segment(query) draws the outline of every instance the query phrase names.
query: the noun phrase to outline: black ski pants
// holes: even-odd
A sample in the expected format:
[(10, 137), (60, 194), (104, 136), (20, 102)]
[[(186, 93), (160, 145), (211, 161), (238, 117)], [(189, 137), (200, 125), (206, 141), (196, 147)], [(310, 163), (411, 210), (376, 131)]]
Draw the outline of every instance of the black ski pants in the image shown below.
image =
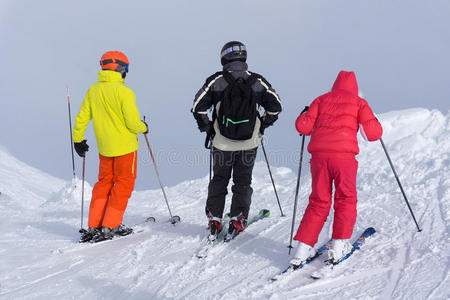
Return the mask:
[(222, 218), (225, 204), (225, 198), (228, 192), (227, 187), (232, 174), (233, 176), (233, 183), (232, 190), (233, 194), (230, 212), (230, 217), (238, 216), (241, 212), (247, 220), (253, 191), (251, 187), (252, 173), (256, 156), (257, 148), (239, 151), (223, 151), (214, 148), (213, 153), (213, 170), (214, 174), (208, 188), (208, 196), (206, 204), (206, 213), (210, 212), (214, 217)]

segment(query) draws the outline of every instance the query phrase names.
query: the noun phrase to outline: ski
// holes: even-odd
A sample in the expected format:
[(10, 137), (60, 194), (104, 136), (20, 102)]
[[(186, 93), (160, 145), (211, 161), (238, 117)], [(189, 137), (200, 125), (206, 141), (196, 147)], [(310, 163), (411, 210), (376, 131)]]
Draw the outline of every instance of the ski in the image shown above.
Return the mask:
[(333, 270), (334, 266), (335, 266), (346, 260), (356, 251), (360, 250), (366, 239), (372, 236), (376, 231), (374, 228), (370, 227), (364, 230), (364, 231), (359, 237), (352, 245), (353, 247), (352, 251), (347, 254), (347, 255), (343, 257), (337, 262), (333, 263), (329, 260), (326, 260), (325, 263), (326, 264), (322, 269), (311, 274), (311, 278), (316, 279), (316, 280), (322, 278), (329, 272)]
[[(153, 217), (147, 217), (143, 222), (135, 224), (127, 229), (130, 229), (126, 231), (119, 234), (114, 234), (113, 238), (107, 239), (100, 239), (95, 241), (91, 239), (92, 240), (88, 240), (84, 241), (80, 239), (77, 243), (84, 244), (94, 244), (103, 242), (117, 239), (122, 238), (129, 235), (142, 232), (146, 229), (142, 226), (146, 224), (147, 223), (153, 223), (157, 220)], [(81, 229), (78, 231), (82, 234), (87, 232), (87, 230), (85, 229)]]
[(149, 217), (144, 220), (144, 222), (136, 224), (135, 225), (131, 227), (125, 232), (121, 234), (117, 234), (113, 235), (113, 237), (109, 239), (100, 239), (96, 241), (93, 240), (89, 242), (91, 243), (99, 243), (104, 242), (110, 240), (115, 240), (120, 239), (129, 235), (140, 233), (145, 231), (146, 227), (144, 225), (147, 223), (155, 223), (156, 219), (153, 217)]
[[(258, 213), (258, 214), (249, 219), (247, 223), (247, 227), (251, 224), (257, 221), (270, 216), (270, 211), (267, 209), (261, 209)], [(235, 233), (235, 232), (231, 233), (227, 233), (224, 238), (224, 242), (228, 242), (232, 240), (237, 236), (239, 235), (239, 232)]]
[[(223, 227), (222, 229), (217, 235), (213, 236), (210, 234), (204, 239), (203, 240), (201, 244), (203, 245), (198, 251), (196, 255), (196, 257), (200, 259), (205, 258), (206, 258), (210, 249), (214, 246), (221, 240), (225, 237), (224, 236), (228, 229), (228, 225), (229, 213), (227, 213), (223, 218)], [(207, 227), (207, 229), (209, 233), (209, 227)]]
[[(204, 244), (204, 246), (197, 252), (196, 257), (200, 259), (206, 258), (207, 257), (209, 252), (214, 246), (218, 244), (222, 241), (225, 243), (230, 241), (235, 238), (238, 234), (233, 236), (230, 240), (225, 240), (225, 239), (227, 235), (228, 227), (229, 221), (225, 222), (222, 230), (217, 236), (214, 240), (211, 240), (207, 237), (202, 244)], [(258, 213), (258, 214), (249, 219), (248, 224), (247, 222), (247, 227), (251, 224), (252, 224), (262, 219), (270, 216), (270, 211), (267, 209), (261, 209)], [(225, 217), (229, 217), (229, 213), (228, 215), (227, 213)]]
[[(106, 239), (101, 241), (95, 242), (88, 241), (82, 242), (78, 239), (73, 245), (65, 247), (59, 248), (53, 251), (55, 253), (59, 253), (72, 252), (102, 244), (104, 244), (125, 238), (127, 236), (128, 236), (144, 232), (147, 228), (146, 224), (156, 222), (155, 217), (148, 217), (142, 222), (134, 225), (130, 227), (133, 231), (125, 235), (116, 235), (111, 239)], [(79, 233), (83, 233), (85, 229), (80, 229)]]
[(298, 266), (290, 265), (282, 271), (273, 277), (272, 276), (271, 281), (276, 281), (280, 279), (297, 270), (302, 269), (305, 265), (309, 264), (314, 260), (322, 255), (322, 254), (330, 249), (332, 240), (330, 239), (329, 241), (324, 244), (317, 250), (316, 255), (308, 259), (307, 261), (302, 264)]

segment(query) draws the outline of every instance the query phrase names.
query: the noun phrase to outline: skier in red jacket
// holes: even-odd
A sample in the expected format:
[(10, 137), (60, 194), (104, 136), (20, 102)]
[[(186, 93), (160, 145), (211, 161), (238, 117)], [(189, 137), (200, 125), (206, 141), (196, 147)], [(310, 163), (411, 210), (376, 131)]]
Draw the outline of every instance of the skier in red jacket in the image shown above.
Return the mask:
[(359, 152), (357, 137), (357, 132), (359, 128), (362, 136), (369, 141), (376, 141), (382, 137), (382, 128), (366, 101), (358, 96), (358, 87), (354, 72), (340, 71), (331, 91), (315, 99), (310, 106), (305, 108), (295, 122), (298, 133), (311, 136), (307, 151), (311, 153), (311, 161), (312, 191), (309, 198), (309, 203), (304, 214), (295, 238), (299, 243), (295, 256), (291, 261), (291, 265), (298, 266), (317, 253), (314, 247), (331, 208), (332, 185), (334, 181), (335, 188), (334, 199), (334, 217), (332, 239), (332, 248), (328, 253), (329, 259), (334, 263), (351, 251), (352, 247), (350, 241), (357, 214), (356, 208), (357, 202), (356, 179), (358, 163), (355, 157)]

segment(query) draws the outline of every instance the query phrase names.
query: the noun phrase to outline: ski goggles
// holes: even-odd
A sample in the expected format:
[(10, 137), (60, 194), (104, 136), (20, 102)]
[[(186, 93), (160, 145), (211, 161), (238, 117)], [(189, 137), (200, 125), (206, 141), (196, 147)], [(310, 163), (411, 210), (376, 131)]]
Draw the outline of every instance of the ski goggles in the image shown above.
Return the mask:
[(102, 61), (100, 61), (100, 64), (102, 68), (107, 65), (113, 63), (115, 63), (119, 65), (124, 67), (126, 72), (128, 73), (129, 69), (129, 64), (126, 63), (120, 60), (114, 59), (106, 59)]
[(228, 54), (232, 52), (237, 52), (246, 51), (246, 47), (243, 45), (237, 45), (224, 49), (221, 53), (221, 57), (223, 57)]

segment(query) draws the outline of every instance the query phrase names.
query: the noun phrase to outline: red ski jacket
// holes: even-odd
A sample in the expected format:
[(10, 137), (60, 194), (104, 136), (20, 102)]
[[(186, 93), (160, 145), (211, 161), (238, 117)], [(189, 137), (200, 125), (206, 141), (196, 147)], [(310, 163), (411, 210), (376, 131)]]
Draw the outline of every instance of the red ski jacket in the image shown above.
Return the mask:
[(313, 101), (306, 113), (300, 115), (297, 119), (295, 124), (298, 132), (305, 135), (311, 135), (308, 151), (314, 156), (329, 157), (354, 157), (359, 151), (357, 140), (357, 134), (358, 128), (361, 128), (361, 133), (366, 140), (371, 141), (375, 141), (381, 138), (382, 134), (382, 128), (366, 101), (358, 96), (358, 88), (356, 78), (354, 72), (341, 71), (338, 76), (330, 92), (320, 96)]

